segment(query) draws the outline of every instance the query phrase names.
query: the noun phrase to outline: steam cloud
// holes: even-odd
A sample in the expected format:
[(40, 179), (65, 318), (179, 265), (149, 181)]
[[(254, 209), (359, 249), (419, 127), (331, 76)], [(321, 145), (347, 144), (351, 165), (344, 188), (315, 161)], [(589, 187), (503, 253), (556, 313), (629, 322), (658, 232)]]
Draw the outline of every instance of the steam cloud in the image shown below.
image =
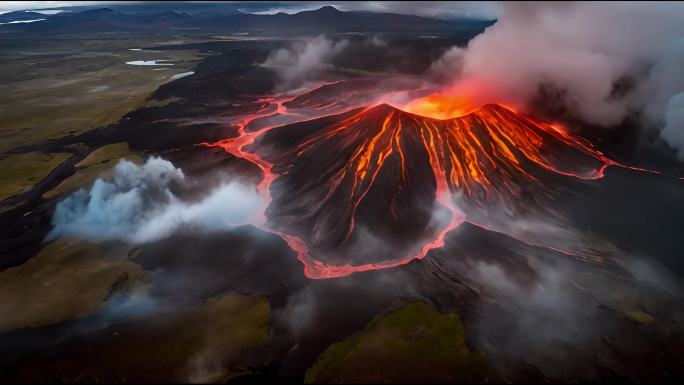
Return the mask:
[(322, 36), (319, 36), (312, 39), (308, 39), (302, 42), (295, 43), (292, 47), (279, 49), (272, 52), (263, 64), (266, 68), (271, 68), (277, 71), (284, 82), (289, 83), (293, 83), (298, 81), (313, 73), (322, 71), (333, 66), (330, 62), (332, 58), (346, 48), (349, 43), (348, 39), (335, 42)]
[(503, 102), (524, 107), (538, 97), (541, 88), (545, 87), (573, 115), (589, 123), (609, 127), (620, 123), (629, 115), (639, 113), (649, 126), (661, 129), (661, 136), (672, 146), (679, 149), (679, 156), (684, 159), (684, 86), (684, 5), (673, 3), (598, 3), (583, 2), (579, 3), (503, 3), (503, 13), (497, 23), (469, 42), (466, 49), (454, 47), (432, 66), (433, 72), (451, 77), (457, 91), (470, 93), (474, 103)]
[(53, 229), (47, 239), (53, 239), (63, 235), (72, 236), (96, 240), (120, 240), (136, 243), (148, 242), (160, 239), (169, 235), (184, 225), (205, 230), (216, 230), (247, 223), (264, 207), (256, 192), (236, 182), (221, 185), (212, 191), (203, 199), (197, 202), (187, 202), (180, 199), (173, 192), (173, 184), (182, 184), (187, 180), (183, 172), (168, 161), (157, 157), (150, 157), (143, 166), (124, 160), (120, 161), (114, 169), (111, 178), (96, 180), (90, 189), (81, 189), (71, 195), (57, 205), (52, 221)]

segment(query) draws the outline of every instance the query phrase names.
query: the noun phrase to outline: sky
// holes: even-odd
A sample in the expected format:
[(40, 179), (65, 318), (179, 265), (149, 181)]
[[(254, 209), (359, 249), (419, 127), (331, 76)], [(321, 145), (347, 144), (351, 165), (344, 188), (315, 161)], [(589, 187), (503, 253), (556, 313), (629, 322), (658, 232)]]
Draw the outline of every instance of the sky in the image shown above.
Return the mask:
[[(343, 11), (351, 11), (356, 10), (398, 13), (445, 19), (461, 17), (470, 17), (492, 19), (496, 18), (500, 12), (500, 6), (495, 2), (459, 1), (378, 1), (373, 2), (353, 1), (324, 2), (320, 1), (302, 1), (238, 2), (225, 1), (226, 5), (233, 5), (245, 12), (254, 13), (273, 13), (282, 12), (291, 13), (319, 8), (326, 5), (331, 5)], [(104, 7), (122, 5), (132, 5), (145, 2), (85, 1), (0, 1), (0, 13), (21, 10), (51, 9), (78, 6)], [(205, 2), (181, 2), (199, 4)]]

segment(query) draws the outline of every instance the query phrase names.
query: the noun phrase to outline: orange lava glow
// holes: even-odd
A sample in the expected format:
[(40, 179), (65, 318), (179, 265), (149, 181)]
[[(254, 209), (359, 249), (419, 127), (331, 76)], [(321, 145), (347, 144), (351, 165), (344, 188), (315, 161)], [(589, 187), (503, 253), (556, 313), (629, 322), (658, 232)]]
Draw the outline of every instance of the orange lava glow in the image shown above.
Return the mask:
[(414, 100), (405, 105), (402, 109), (408, 112), (423, 116), (439, 119), (446, 119), (463, 116), (473, 111), (476, 107), (471, 104), (470, 100), (466, 96), (460, 95), (454, 95), (443, 93), (435, 93), (425, 97)]
[(444, 120), (464, 116), (475, 111), (483, 105), (490, 104), (497, 104), (505, 107), (510, 110), (515, 112), (517, 110), (511, 100), (506, 97), (490, 82), (484, 79), (472, 77), (466, 77), (461, 79), (456, 83), (449, 87), (424, 97), (413, 100), (402, 106), (398, 106), (403, 110), (418, 115)]
[[(334, 179), (339, 182), (347, 175), (354, 175), (350, 199), (357, 208), (373, 184), (379, 171), (390, 156), (397, 155), (401, 161), (401, 178), (406, 174), (404, 141), (400, 140), (407, 131), (417, 133), (428, 156), (437, 182), (437, 194), (456, 192), (483, 203), (496, 203), (511, 204), (504, 199), (509, 199), (524, 187), (519, 184), (537, 182), (536, 177), (530, 174), (524, 164), (532, 163), (551, 172), (581, 179), (596, 179), (602, 177), (605, 167), (616, 164), (585, 142), (554, 126), (530, 119), (500, 105), (489, 105), (481, 107), (464, 116), (448, 119), (438, 119), (404, 113), (389, 106), (381, 105), (366, 110), (339, 123), (331, 130), (319, 136), (314, 136), (296, 149), (299, 156), (320, 140), (333, 137), (342, 142), (349, 136), (361, 130), (365, 131), (364, 144), (359, 147), (349, 163)], [(570, 155), (563, 157), (556, 156), (555, 150), (566, 150)], [(368, 129), (378, 118), (378, 113), (382, 118), (376, 128)]]
[[(451, 212), (451, 218), (432, 240), (426, 242), (414, 256), (361, 265), (332, 265), (321, 262), (310, 255), (308, 245), (300, 237), (267, 227), (265, 217), (255, 221), (258, 227), (282, 237), (304, 265), (304, 273), (308, 278), (317, 279), (340, 277), (359, 272), (403, 265), (415, 259), (423, 259), (430, 250), (444, 246), (445, 235), (466, 220), (465, 215), (455, 207), (451, 194), (462, 194), (482, 203), (497, 203), (506, 205), (530, 183), (538, 182), (536, 177), (527, 171), (530, 164), (552, 173), (583, 179), (599, 179), (608, 166), (618, 166), (643, 171), (648, 171), (622, 165), (610, 160), (586, 142), (566, 132), (561, 126), (548, 124), (525, 117), (507, 106), (491, 105), (481, 107), (473, 105), (468, 98), (446, 93), (436, 93), (409, 103), (400, 111), (386, 105), (371, 107), (338, 123), (327, 131), (322, 131), (291, 149), (295, 161), (321, 140), (333, 139), (343, 144), (363, 133), (363, 138), (350, 160), (329, 182), (330, 191), (337, 189), (345, 178), (351, 178), (349, 197), (353, 210), (346, 232), (348, 238), (354, 228), (354, 214), (373, 184), (381, 168), (390, 157), (395, 157), (401, 163), (401, 172), (397, 177), (405, 181), (408, 166), (405, 162), (406, 142), (412, 139), (425, 149), (436, 181), (436, 202)], [(256, 119), (277, 116), (301, 116), (288, 110), (283, 104), (298, 96), (260, 98), (264, 105), (260, 110), (237, 121), (238, 136), (204, 146), (219, 147), (232, 154), (256, 164), (263, 171), (264, 177), (258, 188), (267, 205), (271, 202), (270, 187), (273, 181), (281, 175), (272, 172), (274, 166), (257, 154), (245, 149), (261, 135), (275, 127), (263, 127), (250, 131), (245, 128)], [(328, 115), (332, 106), (324, 105), (314, 109), (318, 116), (308, 116), (307, 119)], [(559, 148), (573, 155), (563, 158), (553, 151)], [(309, 92), (339, 82), (320, 85)], [(567, 251), (556, 250), (563, 253), (574, 255)]]

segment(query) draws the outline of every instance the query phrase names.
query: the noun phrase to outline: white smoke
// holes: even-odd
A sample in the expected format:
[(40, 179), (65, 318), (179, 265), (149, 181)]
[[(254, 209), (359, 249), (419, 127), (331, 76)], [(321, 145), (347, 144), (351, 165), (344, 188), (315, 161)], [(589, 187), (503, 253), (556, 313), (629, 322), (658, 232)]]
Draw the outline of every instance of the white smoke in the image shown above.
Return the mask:
[(378, 47), (387, 47), (388, 43), (382, 36), (375, 34), (369, 39), (369, 43), (371, 46)]
[(78, 190), (57, 205), (52, 221), (53, 229), (48, 236), (49, 240), (65, 235), (97, 240), (122, 240), (134, 243), (140, 243), (152, 241), (168, 236), (181, 227), (191, 227), (207, 230), (216, 230), (247, 223), (264, 208), (257, 193), (247, 187), (235, 182), (223, 184), (212, 191), (203, 199), (197, 202), (187, 202), (180, 199), (172, 192), (173, 183), (184, 183), (186, 178), (182, 171), (166, 160), (152, 156), (142, 166), (123, 159), (118, 163), (110, 178), (96, 180), (90, 188)]
[[(684, 22), (684, 3), (609, 2), (541, 3), (504, 3), (501, 18), (483, 33), (470, 41), (466, 49), (455, 47), (432, 66), (434, 71), (451, 76), (457, 89), (468, 83), (487, 88), (492, 92), (476, 92), (474, 103), (503, 102), (525, 108), (537, 95), (541, 84), (562, 91), (565, 106), (578, 117), (589, 123), (605, 126), (617, 125), (631, 112), (644, 112), (648, 123), (663, 129), (663, 138), (676, 147), (684, 147), (684, 119), (680, 94), (684, 89)], [(617, 90), (616, 83), (632, 83), (621, 91)]]
[(332, 67), (331, 60), (349, 45), (349, 40), (343, 40), (335, 42), (321, 35), (301, 42), (297, 42), (289, 48), (281, 48), (271, 53), (262, 65), (268, 68), (276, 70), (283, 81), (287, 83), (293, 83), (299, 81), (312, 74), (318, 72), (328, 69)]
[(441, 58), (440, 58), (432, 64), (430, 70), (431, 72), (447, 79), (451, 79), (456, 75), (462, 74), (463, 57), (465, 53), (465, 49), (457, 46), (454, 46), (444, 53)]

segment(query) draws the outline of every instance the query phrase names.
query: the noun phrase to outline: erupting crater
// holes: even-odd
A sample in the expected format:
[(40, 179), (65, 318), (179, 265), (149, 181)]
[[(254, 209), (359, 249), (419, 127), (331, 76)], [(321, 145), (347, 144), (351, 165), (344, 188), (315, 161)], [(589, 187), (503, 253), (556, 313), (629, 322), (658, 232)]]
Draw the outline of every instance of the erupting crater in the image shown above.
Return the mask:
[[(491, 104), (474, 109), (462, 116), (444, 119), (419, 115), (384, 104), (380, 104), (327, 115), (325, 106), (319, 110), (323, 116), (275, 127), (255, 127), (245, 131), (245, 126), (262, 115), (252, 115), (241, 122), (240, 136), (213, 144), (260, 166), (266, 176), (259, 187), (270, 203), (262, 227), (284, 238), (305, 266), (305, 274), (311, 278), (327, 278), (343, 276), (356, 272), (401, 265), (425, 257), (429, 250), (443, 246), (445, 235), (467, 219), (465, 207), (486, 210), (492, 207), (502, 208), (510, 215), (531, 209), (550, 198), (545, 178), (568, 178), (593, 179), (602, 178), (605, 167), (616, 164), (583, 140), (567, 133), (558, 127), (532, 119), (501, 105)], [(283, 105), (304, 99), (301, 95), (272, 101), (275, 106), (263, 116), (297, 114)], [(323, 87), (338, 87), (338, 82)], [(320, 87), (311, 92), (321, 93)]]

